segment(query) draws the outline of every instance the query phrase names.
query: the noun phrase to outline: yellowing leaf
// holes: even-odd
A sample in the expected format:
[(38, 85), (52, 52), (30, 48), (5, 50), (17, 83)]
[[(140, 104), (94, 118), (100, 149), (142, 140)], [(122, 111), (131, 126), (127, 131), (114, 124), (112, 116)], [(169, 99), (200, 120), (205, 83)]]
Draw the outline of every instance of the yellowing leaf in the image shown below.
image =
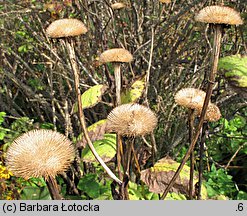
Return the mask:
[(145, 86), (145, 77), (144, 77), (141, 79), (137, 80), (132, 84), (130, 88), (122, 92), (121, 97), (121, 103), (123, 104), (128, 103), (135, 102), (142, 96)]
[[(82, 107), (83, 109), (92, 107), (97, 104), (97, 103), (101, 101), (102, 97), (103, 93), (104, 94), (108, 87), (104, 85), (95, 85), (87, 90), (81, 95)], [(77, 101), (74, 105), (73, 113), (76, 113), (78, 110), (78, 105)]]

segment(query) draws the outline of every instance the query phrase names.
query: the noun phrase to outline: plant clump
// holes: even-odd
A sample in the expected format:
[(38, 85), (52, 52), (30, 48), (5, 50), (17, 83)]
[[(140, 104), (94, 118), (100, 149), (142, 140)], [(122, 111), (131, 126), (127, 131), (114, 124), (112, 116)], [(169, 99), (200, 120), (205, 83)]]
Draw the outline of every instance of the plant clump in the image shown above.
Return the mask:
[(15, 176), (22, 177), (26, 179), (33, 177), (44, 177), (46, 180), (49, 177), (55, 177), (59, 173), (63, 172), (67, 169), (74, 158), (75, 152), (74, 148), (70, 140), (62, 134), (55, 131), (49, 130), (42, 129), (38, 130), (33, 130), (26, 133), (15, 139), (8, 149), (6, 159), (7, 167), (12, 171)]
[(216, 5), (212, 6), (208, 6), (199, 11), (199, 13), (195, 16), (195, 20), (200, 22), (217, 24), (221, 24), (238, 25), (243, 24), (243, 22), (239, 13), (235, 10), (229, 7), (223, 6)]
[(77, 36), (83, 34), (84, 34), (88, 31), (84, 24), (79, 20), (77, 19), (60, 19), (51, 23), (48, 27), (46, 31), (47, 35), (52, 38), (59, 38), (73, 36)]
[(148, 134), (152, 132), (156, 126), (157, 122), (157, 118), (155, 114), (148, 108), (144, 106), (137, 104), (125, 104), (117, 107), (113, 109), (110, 113), (107, 118), (108, 120), (108, 125), (107, 127), (109, 131), (111, 131), (115, 132), (120, 135), (133, 136), (140, 136)]
[(112, 3), (111, 8), (114, 10), (116, 10), (121, 9), (126, 7), (126, 5), (124, 3), (118, 2), (113, 4)]
[(133, 60), (133, 56), (132, 55), (128, 50), (121, 48), (115, 48), (104, 51), (99, 58), (99, 62), (102, 64), (110, 62), (124, 63), (123, 62), (127, 63), (132, 61)]

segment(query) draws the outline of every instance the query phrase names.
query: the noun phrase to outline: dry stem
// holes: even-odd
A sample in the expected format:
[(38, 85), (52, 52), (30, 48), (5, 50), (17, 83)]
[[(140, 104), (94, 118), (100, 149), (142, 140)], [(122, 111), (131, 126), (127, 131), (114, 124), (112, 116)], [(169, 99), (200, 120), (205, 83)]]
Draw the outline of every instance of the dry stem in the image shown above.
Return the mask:
[(214, 28), (214, 41), (212, 59), (212, 66), (208, 81), (209, 82), (207, 88), (206, 95), (202, 110), (199, 121), (194, 138), (189, 147), (181, 163), (173, 177), (161, 197), (161, 199), (165, 199), (170, 189), (171, 189), (189, 157), (189, 156), (193, 150), (196, 143), (200, 134), (201, 129), (203, 125), (204, 120), (206, 113), (207, 108), (209, 103), (212, 92), (216, 74), (217, 72), (218, 63), (220, 51), (220, 46), (222, 34), (221, 25), (215, 23)]
[(58, 185), (55, 178), (54, 177), (50, 177), (50, 175), (47, 180), (46, 178), (46, 183), (50, 194), (52, 199), (55, 200), (61, 200), (63, 199), (59, 192)]
[(68, 51), (70, 60), (74, 75), (75, 89), (77, 97), (78, 107), (79, 118), (82, 130), (84, 134), (86, 140), (90, 148), (90, 149), (95, 157), (105, 170), (111, 178), (115, 180), (116, 182), (120, 184), (122, 183), (115, 175), (107, 166), (104, 162), (100, 157), (96, 151), (90, 138), (86, 127), (85, 118), (82, 107), (81, 96), (79, 85), (79, 71), (78, 66), (76, 62), (76, 58), (74, 50), (73, 42), (72, 39), (70, 44), (68, 37), (67, 39), (66, 37), (66, 44)]

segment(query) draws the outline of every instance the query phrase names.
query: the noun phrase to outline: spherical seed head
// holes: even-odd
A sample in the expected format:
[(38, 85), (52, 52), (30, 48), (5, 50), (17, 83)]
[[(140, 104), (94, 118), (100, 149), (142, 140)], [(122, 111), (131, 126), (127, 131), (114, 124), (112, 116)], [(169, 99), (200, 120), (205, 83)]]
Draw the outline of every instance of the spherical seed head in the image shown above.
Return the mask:
[(115, 48), (104, 51), (99, 58), (99, 62), (102, 64), (109, 62), (117, 62), (121, 63), (125, 62), (127, 63), (132, 61), (133, 60), (133, 56), (132, 55), (128, 50), (121, 48)]
[(192, 109), (197, 109), (202, 108), (205, 99), (206, 93), (203, 91), (198, 89), (192, 88), (184, 88), (177, 92), (175, 96), (175, 102), (179, 105)]
[(121, 135), (132, 136), (140, 136), (145, 135), (152, 132), (157, 124), (157, 119), (155, 114), (148, 108), (144, 106), (137, 104), (125, 104), (117, 107), (113, 109), (110, 113), (107, 118), (108, 120), (108, 130), (111, 131), (115, 132)]
[(171, 3), (171, 0), (159, 0), (159, 2), (164, 3)]
[(49, 130), (39, 129), (41, 130), (33, 130), (26, 133), (15, 139), (8, 149), (6, 158), (7, 166), (13, 173), (16, 176), (22, 177), (26, 179), (33, 177), (44, 177), (46, 180), (49, 176), (54, 177), (59, 173), (64, 171), (68, 168), (70, 163), (73, 161), (75, 152), (74, 148), (71, 142), (63, 135), (55, 131)]
[(217, 24), (221, 24), (238, 25), (243, 24), (243, 22), (241, 18), (239, 13), (233, 9), (229, 7), (224, 6), (220, 6), (214, 5), (216, 6), (208, 6), (199, 11), (199, 13), (195, 16), (195, 20), (200, 22)]
[(87, 32), (87, 28), (85, 26), (80, 20), (76, 19), (60, 19), (51, 23), (48, 27), (46, 31), (47, 35), (52, 38), (59, 38), (73, 36), (77, 36), (83, 34), (84, 34)]
[[(205, 120), (209, 122), (214, 122), (218, 121), (221, 117), (221, 113), (220, 110), (217, 105), (213, 104), (214, 103), (209, 103), (206, 113), (204, 121)], [(196, 115), (200, 116), (202, 109), (203, 108), (200, 108), (196, 110)]]
[(115, 10), (121, 9), (126, 7), (124, 3), (115, 3), (111, 5), (111, 7), (114, 11)]

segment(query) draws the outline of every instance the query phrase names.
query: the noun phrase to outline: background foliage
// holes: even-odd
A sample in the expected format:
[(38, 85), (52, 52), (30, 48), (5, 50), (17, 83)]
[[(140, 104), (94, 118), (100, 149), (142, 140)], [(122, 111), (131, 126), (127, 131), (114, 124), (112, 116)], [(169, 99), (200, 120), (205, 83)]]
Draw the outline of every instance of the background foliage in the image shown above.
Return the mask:
[[(216, 0), (182, 0), (174, 1), (170, 4), (162, 4), (155, 0), (127, 0), (123, 1), (128, 7), (122, 10), (112, 11), (110, 7), (111, 0), (94, 1), (74, 0), (59, 1), (47, 0), (38, 1), (32, 0), (20, 1), (9, 0), (0, 2), (0, 27), (1, 31), (0, 46), (0, 159), (0, 199), (51, 199), (44, 181), (40, 179), (26, 180), (14, 177), (5, 167), (5, 153), (12, 140), (24, 132), (37, 128), (46, 128), (58, 130), (73, 140), (76, 146), (83, 149), (86, 144), (80, 139), (78, 119), (76, 115), (76, 101), (71, 70), (63, 42), (59, 40), (51, 40), (45, 35), (45, 30), (50, 23), (59, 18), (73, 17), (82, 20), (89, 30), (87, 34), (76, 38), (76, 53), (80, 68), (80, 87), (84, 95), (84, 101), (89, 103), (84, 108), (88, 126), (104, 119), (113, 107), (114, 92), (113, 65), (99, 66), (98, 57), (105, 49), (123, 46), (133, 54), (134, 60), (131, 64), (122, 66), (124, 92), (122, 96), (124, 101), (146, 102), (157, 114), (159, 122), (153, 137), (135, 140), (141, 170), (152, 167), (159, 159), (168, 156), (179, 163), (188, 144), (187, 111), (174, 103), (174, 93), (185, 87), (199, 87), (204, 90), (207, 82), (205, 78), (209, 70), (209, 60), (211, 56), (211, 27), (194, 21), (194, 15), (206, 5), (222, 3)], [(219, 70), (213, 93), (212, 99), (221, 109), (222, 117), (219, 122), (207, 125), (205, 146), (204, 169), (205, 186), (210, 199), (247, 199), (246, 163), (247, 145), (247, 116), (246, 99), (238, 92), (233, 91), (224, 76), (224, 70)], [(57, 177), (63, 196), (69, 199), (113, 199), (111, 192), (111, 181), (104, 173), (101, 168), (84, 149), (80, 156), (87, 158), (84, 162), (75, 161), (68, 172)], [(223, 37), (221, 57), (238, 54), (246, 56), (247, 46), (247, 26), (227, 27)], [(132, 180), (129, 191), (132, 199), (159, 199), (159, 195), (149, 191), (148, 187), (137, 178)], [(115, 143), (111, 135), (104, 134), (103, 127), (99, 127), (90, 135), (97, 139), (96, 144), (102, 152), (110, 150), (103, 144), (108, 140), (110, 149)], [(247, 12), (245, 0), (230, 0), (223, 3), (239, 10), (246, 24)], [(186, 199), (187, 195), (178, 192), (169, 194), (169, 199)], [(146, 74), (150, 74), (148, 96), (143, 93)], [(152, 151), (149, 142), (156, 142), (156, 156), (152, 158)], [(114, 156), (107, 156), (109, 166), (113, 168)]]

